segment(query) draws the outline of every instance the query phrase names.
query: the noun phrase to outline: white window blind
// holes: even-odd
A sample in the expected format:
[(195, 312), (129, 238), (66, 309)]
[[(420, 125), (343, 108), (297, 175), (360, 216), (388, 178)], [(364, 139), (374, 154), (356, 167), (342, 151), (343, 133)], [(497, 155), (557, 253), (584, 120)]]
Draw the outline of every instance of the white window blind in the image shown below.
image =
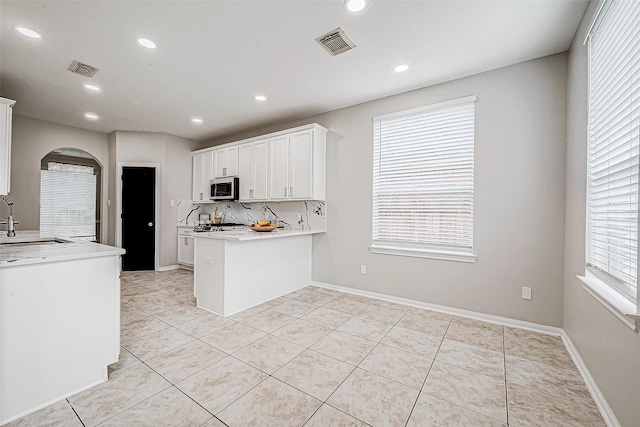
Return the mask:
[(587, 250), (588, 269), (632, 302), (637, 302), (638, 230), (638, 196), (640, 108), (640, 18), (640, 1), (616, 1), (605, 4), (589, 38), (590, 71), (589, 128)]
[(473, 246), (474, 144), (474, 128), (475, 96), (374, 118), (373, 246), (465, 254), (471, 254)]
[(96, 240), (96, 178), (93, 167), (58, 163), (48, 163), (48, 170), (41, 170), (40, 215), (40, 230), (45, 233), (60, 236), (82, 238), (90, 240)]

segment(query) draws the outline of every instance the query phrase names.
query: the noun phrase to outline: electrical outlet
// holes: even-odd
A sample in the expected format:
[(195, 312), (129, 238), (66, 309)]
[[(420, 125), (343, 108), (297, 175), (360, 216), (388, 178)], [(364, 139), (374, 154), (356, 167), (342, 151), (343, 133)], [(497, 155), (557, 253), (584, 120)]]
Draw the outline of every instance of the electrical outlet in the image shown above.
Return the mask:
[(297, 214), (297, 222), (299, 225), (302, 221), (302, 214), (303, 213), (299, 212)]
[(366, 265), (361, 265), (360, 268), (360, 273), (364, 275), (365, 273), (366, 275)]
[(211, 257), (207, 257), (205, 258), (206, 264), (212, 265), (213, 263), (213, 258)]
[(170, 206), (173, 207), (175, 206), (175, 200), (170, 200)]
[(522, 299), (531, 300), (532, 296), (532, 291), (530, 287), (522, 287)]

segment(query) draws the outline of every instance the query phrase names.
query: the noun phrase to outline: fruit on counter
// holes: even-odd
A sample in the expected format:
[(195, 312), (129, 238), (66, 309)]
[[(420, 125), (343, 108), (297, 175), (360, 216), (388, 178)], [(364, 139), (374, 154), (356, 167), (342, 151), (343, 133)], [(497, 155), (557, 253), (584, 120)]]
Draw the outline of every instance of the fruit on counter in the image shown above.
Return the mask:
[(268, 220), (261, 220), (254, 224), (251, 224), (251, 227), (255, 228), (256, 227), (277, 227), (277, 224), (273, 223), (272, 223)]

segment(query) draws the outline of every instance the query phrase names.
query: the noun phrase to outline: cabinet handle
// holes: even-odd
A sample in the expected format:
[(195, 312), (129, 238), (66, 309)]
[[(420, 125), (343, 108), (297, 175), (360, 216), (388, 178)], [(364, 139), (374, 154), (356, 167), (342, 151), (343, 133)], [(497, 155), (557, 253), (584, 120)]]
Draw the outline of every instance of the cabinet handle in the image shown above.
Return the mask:
[(225, 168), (227, 167), (223, 168), (223, 175), (226, 176), (227, 174), (227, 168)]
[(292, 197), (293, 197), (293, 187), (290, 187), (289, 196)]
[(284, 197), (287, 197), (287, 188), (285, 185), (284, 190)]

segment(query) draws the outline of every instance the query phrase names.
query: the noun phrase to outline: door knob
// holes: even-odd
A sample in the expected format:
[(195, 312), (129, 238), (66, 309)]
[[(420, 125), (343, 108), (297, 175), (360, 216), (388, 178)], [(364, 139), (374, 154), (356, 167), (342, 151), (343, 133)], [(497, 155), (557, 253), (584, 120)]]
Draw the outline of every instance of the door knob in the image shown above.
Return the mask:
[(152, 227), (153, 225), (152, 221), (151, 223), (150, 221), (148, 224), (149, 227)]

